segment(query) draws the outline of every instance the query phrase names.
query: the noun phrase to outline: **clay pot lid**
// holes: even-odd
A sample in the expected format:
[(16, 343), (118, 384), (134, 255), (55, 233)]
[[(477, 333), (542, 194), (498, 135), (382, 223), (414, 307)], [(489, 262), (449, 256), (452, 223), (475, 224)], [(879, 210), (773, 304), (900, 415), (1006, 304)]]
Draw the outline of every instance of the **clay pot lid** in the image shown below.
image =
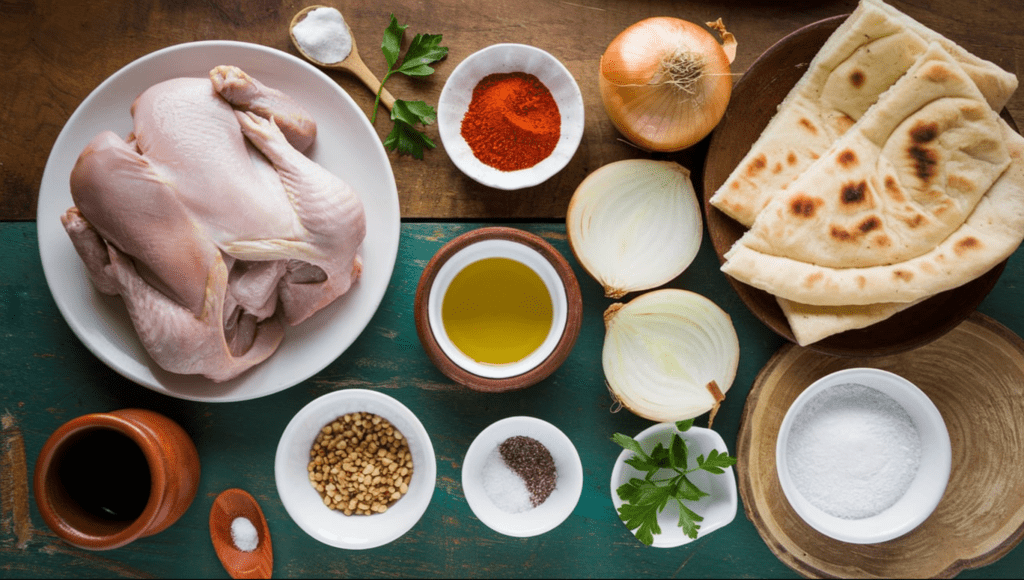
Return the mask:
[[(418, 336), (427, 354), (440, 371), (455, 382), (480, 392), (505, 392), (529, 387), (549, 376), (566, 360), (579, 334), (582, 317), (582, 298), (578, 282), (572, 269), (563, 256), (552, 246), (537, 235), (516, 228), (495, 226), (476, 229), (456, 237), (440, 249), (427, 264), (420, 279), (415, 296), (414, 313)], [(430, 290), (442, 266), (459, 251), (471, 245), (486, 240), (505, 240), (520, 243), (536, 251), (551, 264), (563, 284), (566, 295), (566, 317), (564, 330), (554, 349), (542, 362), (521, 374), (503, 378), (484, 377), (469, 371), (458, 365), (444, 352), (430, 328), (428, 316)]]

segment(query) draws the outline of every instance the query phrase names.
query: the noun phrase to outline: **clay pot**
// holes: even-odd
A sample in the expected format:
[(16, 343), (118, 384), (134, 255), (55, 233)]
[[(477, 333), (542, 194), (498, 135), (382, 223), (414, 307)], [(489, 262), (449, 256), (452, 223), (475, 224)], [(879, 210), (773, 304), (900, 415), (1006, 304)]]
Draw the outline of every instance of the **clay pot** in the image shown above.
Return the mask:
[(200, 477), (198, 453), (192, 440), (177, 423), (156, 412), (139, 409), (126, 409), (105, 413), (94, 413), (78, 417), (60, 426), (45, 443), (35, 466), (34, 491), (37, 505), (46, 524), (61, 538), (72, 545), (89, 550), (107, 550), (121, 547), (137, 539), (163, 531), (183, 515), (195, 497)]

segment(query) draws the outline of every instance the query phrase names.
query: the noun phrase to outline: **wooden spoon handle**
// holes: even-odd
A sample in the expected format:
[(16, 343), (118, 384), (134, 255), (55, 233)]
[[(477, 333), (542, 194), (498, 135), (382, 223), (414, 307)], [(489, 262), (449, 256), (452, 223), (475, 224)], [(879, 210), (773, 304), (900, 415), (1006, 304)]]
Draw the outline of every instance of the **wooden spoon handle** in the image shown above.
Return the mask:
[(345, 62), (348, 69), (352, 73), (369, 88), (376, 94), (380, 89), (380, 99), (383, 105), (390, 111), (395, 101), (394, 97), (390, 94), (386, 88), (381, 90), (381, 83), (363, 62), (361, 59), (353, 59), (352, 62)]

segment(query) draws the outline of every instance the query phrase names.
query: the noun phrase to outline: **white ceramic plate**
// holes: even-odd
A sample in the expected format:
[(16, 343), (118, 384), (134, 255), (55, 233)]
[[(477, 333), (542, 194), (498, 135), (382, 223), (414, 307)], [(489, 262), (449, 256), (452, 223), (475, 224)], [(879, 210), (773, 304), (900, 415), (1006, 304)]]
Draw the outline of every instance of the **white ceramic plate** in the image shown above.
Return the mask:
[[(367, 116), (333, 80), (314, 67), (286, 53), (265, 46), (231, 41), (204, 41), (171, 46), (131, 62), (99, 85), (72, 114), (55, 142), (42, 177), (37, 214), (38, 239), (45, 277), (56, 303), (69, 326), (89, 350), (117, 372), (139, 384), (172, 397), (192, 400), (226, 402), (252, 399), (279, 392), (312, 376), (340, 356), (364, 329), (380, 304), (393, 272), (400, 234), (400, 212), (396, 185), (389, 159)], [(202, 377), (169, 373), (155, 365), (139, 341), (120, 298), (97, 293), (58, 218), (73, 204), (69, 187), (70, 172), (84, 146), (98, 133), (108, 128), (124, 137), (133, 129), (129, 108), (139, 93), (161, 80), (183, 76), (206, 77), (214, 65), (234, 64), (269, 86), (283, 90), (307, 108), (318, 124), (317, 141), (306, 154), (351, 184), (360, 194), (367, 216), (367, 236), (362, 246), (363, 276), (351, 291), (298, 326), (289, 328), (279, 350), (267, 360), (233, 380), (218, 384)]]
[[(733, 467), (724, 468), (724, 474), (715, 475), (700, 469), (687, 475), (691, 482), (708, 495), (695, 502), (687, 502), (687, 507), (704, 518), (699, 524), (698, 539), (732, 522), (737, 512), (738, 498), (736, 479)], [(694, 541), (679, 528), (679, 508), (676, 502), (670, 501), (657, 518), (662, 533), (654, 536), (653, 547), (664, 548), (677, 547)], [(707, 456), (712, 449), (727, 453), (727, 448), (720, 434), (713, 430), (699, 427), (692, 427), (681, 436), (687, 443), (688, 468), (696, 467), (696, 458), (701, 455)], [(635, 454), (631, 451), (623, 449), (613, 468), (610, 484), (613, 505), (616, 510), (624, 504), (615, 491), (632, 478), (642, 478), (646, 475), (624, 462)], [(649, 453), (659, 442), (668, 448), (674, 434), (679, 433), (673, 422), (653, 425), (633, 438)], [(659, 472), (658, 477), (670, 475), (671, 471), (665, 469), (665, 473)]]
[[(365, 389), (344, 389), (321, 396), (303, 407), (288, 424), (281, 437), (275, 456), (275, 481), (282, 504), (295, 523), (313, 538), (328, 545), (344, 549), (359, 550), (382, 546), (404, 535), (420, 520), (430, 503), (436, 486), (436, 457), (429, 436), (421, 422), (405, 405), (389, 395)], [(407, 493), (381, 514), (347, 516), (324, 506), (321, 496), (309, 483), (307, 468), (310, 450), (320, 429), (340, 416), (353, 412), (368, 412), (385, 418), (407, 438), (413, 463), (413, 473)]]

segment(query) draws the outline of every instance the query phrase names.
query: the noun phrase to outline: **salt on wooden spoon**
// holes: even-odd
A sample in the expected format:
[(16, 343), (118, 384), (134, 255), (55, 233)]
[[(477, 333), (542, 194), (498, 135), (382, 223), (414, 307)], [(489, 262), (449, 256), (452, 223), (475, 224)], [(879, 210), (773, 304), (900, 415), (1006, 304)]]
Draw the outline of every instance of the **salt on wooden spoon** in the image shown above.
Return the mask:
[[(306, 18), (312, 10), (321, 9), (337, 12), (336, 9), (320, 5), (313, 5), (305, 8), (298, 12), (292, 20), (289, 30), (292, 43), (303, 56), (315, 65), (328, 69), (345, 70), (353, 74), (376, 94), (379, 90), (381, 103), (390, 111), (396, 99), (385, 89), (381, 90), (381, 83), (368, 68), (359, 56), (355, 40), (350, 27), (344, 21), (328, 24), (326, 18), (323, 28), (311, 31), (310, 35), (317, 36), (329, 32), (332, 26), (343, 25), (348, 37), (350, 48), (347, 55), (336, 62), (324, 62), (311, 53), (311, 47), (302, 41), (307, 37), (302, 34), (296, 36), (296, 26)], [(334, 32), (341, 34), (340, 30)]]
[[(246, 579), (271, 578), (273, 566), (272, 544), (266, 519), (258, 503), (248, 492), (235, 488), (223, 491), (214, 501), (210, 514), (209, 526), (212, 542), (219, 559), (232, 578)], [(253, 531), (246, 523), (238, 518), (245, 518), (255, 530), (255, 538), (249, 537)]]

